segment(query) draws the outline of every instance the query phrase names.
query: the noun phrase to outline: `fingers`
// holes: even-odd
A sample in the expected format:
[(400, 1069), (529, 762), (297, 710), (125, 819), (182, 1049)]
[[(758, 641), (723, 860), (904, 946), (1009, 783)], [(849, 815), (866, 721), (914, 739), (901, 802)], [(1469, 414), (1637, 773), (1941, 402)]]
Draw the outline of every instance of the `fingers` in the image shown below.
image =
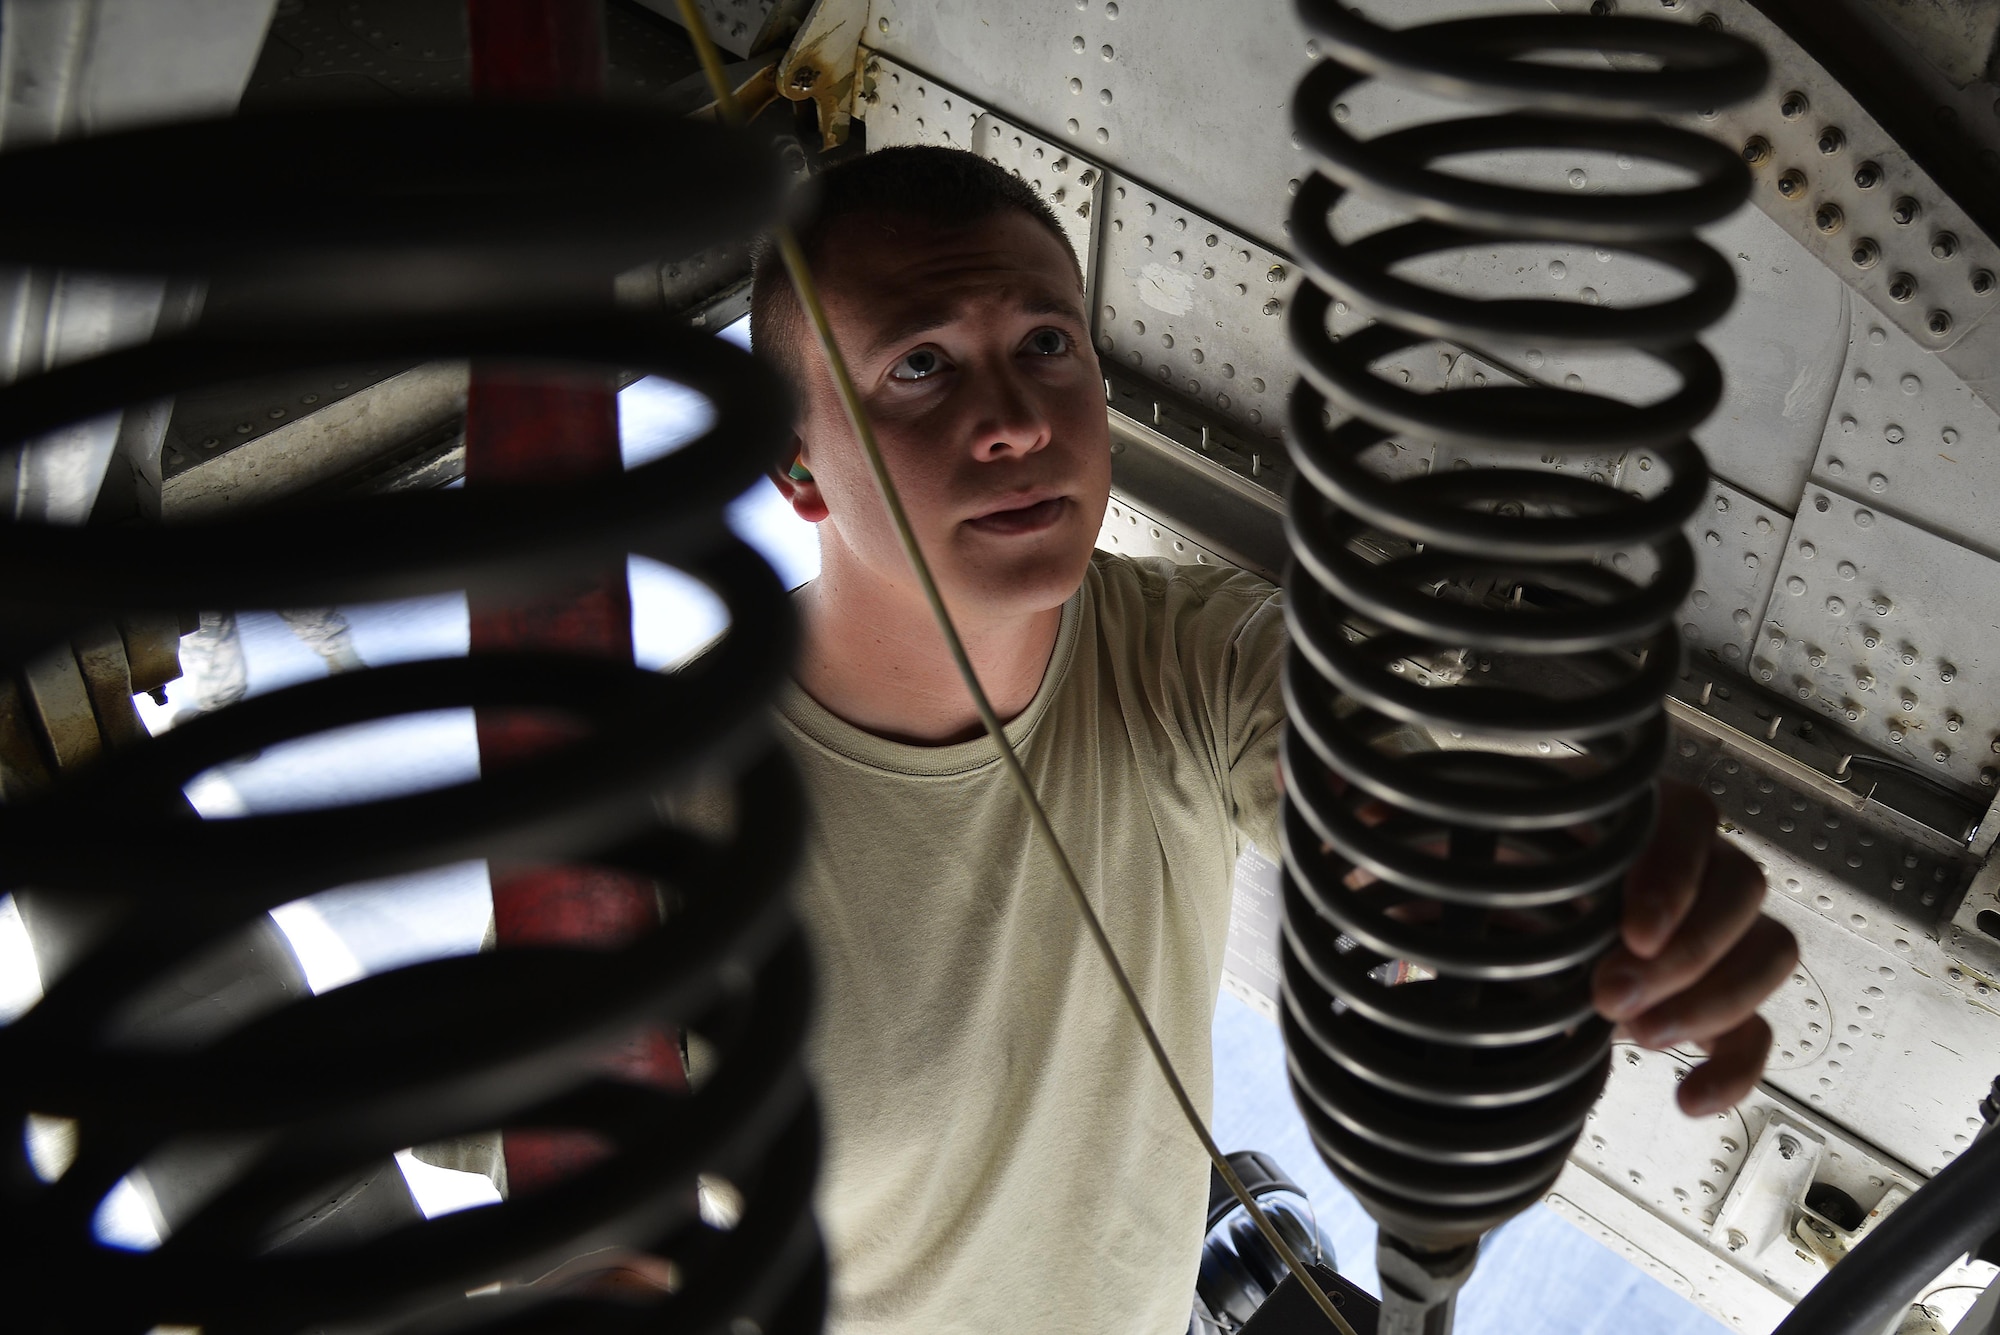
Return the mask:
[(1636, 1041), (1649, 1047), (1662, 1048), (1690, 1042), (1705, 1044), (1739, 1027), (1797, 966), (1798, 952), (1791, 932), (1770, 918), (1759, 916), (1732, 949), (1694, 984), (1626, 1020), (1626, 1028)]
[(1749, 856), (1705, 828), (1698, 839), (1707, 851), (1698, 883), (1688, 887), (1684, 897), (1691, 902), (1675, 908), (1673, 932), (1647, 956), (1624, 944), (1613, 949), (1597, 969), (1594, 980), (1595, 1004), (1608, 1019), (1624, 1020), (1689, 987), (1717, 964), (1756, 922), (1764, 893), (1763, 873)]
[(1660, 788), (1659, 811), (1654, 838), (1626, 878), (1623, 936), (1627, 948), (1639, 958), (1652, 958), (1665, 945), (1691, 907), (1715, 843), (1716, 813), (1711, 801), (1695, 787), (1664, 779)]
[(1738, 1025), (1706, 1043), (1710, 1058), (1692, 1069), (1677, 1089), (1676, 1100), (1683, 1113), (1691, 1117), (1709, 1116), (1737, 1103), (1749, 1093), (1761, 1075), (1773, 1036), (1769, 1026), (1761, 1017), (1753, 1014)]

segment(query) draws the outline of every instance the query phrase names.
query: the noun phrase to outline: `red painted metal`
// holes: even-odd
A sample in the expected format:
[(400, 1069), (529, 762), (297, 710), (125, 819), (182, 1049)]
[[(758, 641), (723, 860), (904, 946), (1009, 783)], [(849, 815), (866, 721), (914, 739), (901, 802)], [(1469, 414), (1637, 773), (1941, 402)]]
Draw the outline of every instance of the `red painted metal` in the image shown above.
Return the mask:
[[(468, 400), (465, 478), (468, 486), (523, 485), (621, 469), (615, 385), (608, 375), (528, 378), (474, 366)], [(587, 98), (602, 95), (605, 66), (602, 0), (467, 0), (474, 92), (479, 98)], [(658, 924), (659, 901), (653, 882), (601, 868), (578, 866), (493, 867), (492, 882), (498, 948), (557, 943), (605, 948)], [(472, 604), (471, 652), (531, 648), (632, 658), (631, 610), (624, 566), (621, 562), (528, 602), (476, 598)], [(503, 1137), (510, 1192), (523, 1193), (574, 1172), (606, 1152), (595, 1136), (555, 1130), (518, 1130)], [(573, 730), (561, 721), (529, 714), (481, 711), (476, 721), (482, 766), (497, 766), (559, 742)], [(602, 1057), (606, 1072), (637, 1082), (685, 1088), (677, 1041), (660, 1030), (637, 1033)]]

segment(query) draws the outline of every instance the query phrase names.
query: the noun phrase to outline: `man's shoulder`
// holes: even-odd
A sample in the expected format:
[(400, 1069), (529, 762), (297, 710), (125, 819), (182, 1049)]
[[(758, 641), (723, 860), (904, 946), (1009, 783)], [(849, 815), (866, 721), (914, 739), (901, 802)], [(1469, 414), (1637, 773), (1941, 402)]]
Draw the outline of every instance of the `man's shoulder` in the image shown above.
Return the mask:
[(1199, 616), (1214, 613), (1235, 617), (1273, 601), (1280, 591), (1267, 580), (1234, 566), (1208, 564), (1181, 564), (1165, 557), (1138, 557), (1098, 549), (1092, 556), (1086, 580), (1105, 619)]

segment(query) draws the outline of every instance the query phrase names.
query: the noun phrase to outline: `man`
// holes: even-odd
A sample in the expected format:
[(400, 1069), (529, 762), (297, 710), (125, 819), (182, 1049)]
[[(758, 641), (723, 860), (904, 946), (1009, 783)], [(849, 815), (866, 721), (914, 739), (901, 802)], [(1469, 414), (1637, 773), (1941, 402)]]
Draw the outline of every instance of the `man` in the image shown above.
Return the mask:
[[(822, 574), (796, 594), (807, 640), (780, 722), (813, 796), (813, 826), (798, 900), (817, 953), (820, 999), (813, 1050), (829, 1142), (819, 1201), (833, 1264), (837, 1332), (1078, 1331), (1171, 1335), (1187, 1327), (1209, 1170), (1090, 944), (953, 668), (782, 268), (767, 256), (753, 291), (753, 340), (797, 385), (796, 460), (772, 476), (799, 516), (819, 526)], [(1248, 574), (1093, 553), (1111, 481), (1108, 424), (1077, 264), (1053, 216), (1028, 187), (977, 157), (952, 150), (897, 147), (826, 172), (800, 236), (884, 455), (968, 652), (1174, 1061), (1205, 1109), (1211, 1084), (1209, 1034), (1228, 922), (1232, 870), (1244, 836), (1274, 850), (1283, 620), (1279, 593)], [(1714, 1054), (1680, 1088), (1690, 1114), (1727, 1106), (1756, 1081), (1770, 1038), (1754, 1011), (1797, 958), (1785, 929), (1757, 914), (1763, 882), (1749, 858), (1715, 838), (1713, 812), (1696, 794), (1672, 792), (1650, 856), (1631, 877), (1624, 942), (1598, 972), (1599, 1007), (1644, 1043), (1701, 1042)]]

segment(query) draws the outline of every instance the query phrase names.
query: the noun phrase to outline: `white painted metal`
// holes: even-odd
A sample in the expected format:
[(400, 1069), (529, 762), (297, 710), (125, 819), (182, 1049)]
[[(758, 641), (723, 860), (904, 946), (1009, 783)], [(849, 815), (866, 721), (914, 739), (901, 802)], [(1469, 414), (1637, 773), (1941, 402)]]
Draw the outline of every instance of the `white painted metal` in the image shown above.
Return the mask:
[[(0, 17), (0, 151), (157, 120), (227, 113), (237, 104), (255, 61), (276, 0), (8, 0)], [(0, 308), (11, 316), (0, 328), (0, 382), (147, 338), (160, 315), (163, 283), (75, 272), (0, 271)], [(120, 435), (119, 413), (53, 432), (9, 457), (1, 485), (16, 516), (79, 524), (87, 517)], [(144, 424), (155, 454), (165, 415), (154, 412)]]

